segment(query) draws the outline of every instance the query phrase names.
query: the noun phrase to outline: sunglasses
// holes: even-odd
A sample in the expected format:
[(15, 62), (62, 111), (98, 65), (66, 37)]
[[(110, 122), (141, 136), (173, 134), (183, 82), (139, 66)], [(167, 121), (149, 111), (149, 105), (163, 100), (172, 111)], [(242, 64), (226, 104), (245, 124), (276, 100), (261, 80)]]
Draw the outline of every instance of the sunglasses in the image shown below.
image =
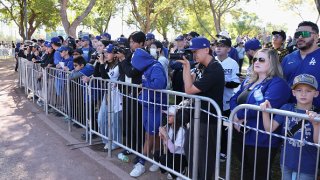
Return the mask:
[(74, 53), (72, 54), (75, 56), (80, 55), (82, 54)]
[(264, 63), (265, 62), (265, 58), (259, 57), (261, 58), (258, 58), (254, 57), (253, 59), (253, 63), (255, 63), (257, 61), (261, 62), (259, 63)]
[(301, 36), (302, 38), (306, 38), (311, 37), (311, 34), (315, 32), (303, 31), (297, 31), (299, 32), (295, 32), (294, 37), (295, 38), (297, 39), (298, 38)]

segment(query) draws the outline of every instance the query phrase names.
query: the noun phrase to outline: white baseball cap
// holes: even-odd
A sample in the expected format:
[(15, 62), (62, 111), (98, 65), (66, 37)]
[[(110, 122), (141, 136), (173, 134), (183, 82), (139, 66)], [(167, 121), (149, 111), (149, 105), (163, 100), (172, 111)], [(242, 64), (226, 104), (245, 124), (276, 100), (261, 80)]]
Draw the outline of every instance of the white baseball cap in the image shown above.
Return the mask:
[(162, 112), (168, 115), (175, 115), (178, 109), (178, 106), (176, 105), (171, 105), (171, 107), (170, 105), (166, 111), (164, 111)]
[(219, 37), (223, 36), (224, 37), (231, 39), (229, 33), (226, 31), (225, 30), (221, 31), (218, 35), (215, 36)]

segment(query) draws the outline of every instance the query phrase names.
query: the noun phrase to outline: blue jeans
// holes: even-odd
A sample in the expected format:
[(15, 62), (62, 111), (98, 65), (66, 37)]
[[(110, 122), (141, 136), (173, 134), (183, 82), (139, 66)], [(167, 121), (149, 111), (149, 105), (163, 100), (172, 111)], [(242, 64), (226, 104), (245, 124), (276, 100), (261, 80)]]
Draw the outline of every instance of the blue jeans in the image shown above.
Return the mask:
[(300, 172), (299, 176), (300, 176), (298, 179), (297, 175), (298, 177), (298, 172), (296, 172), (286, 166), (284, 166), (282, 170), (283, 172), (283, 180), (298, 180), (296, 179), (303, 180), (314, 180), (315, 178), (314, 174), (310, 174), (302, 173)]
[[(106, 97), (104, 97), (102, 102), (100, 108), (98, 115), (98, 124), (101, 135), (108, 136), (108, 108), (106, 102)], [(114, 115), (111, 122), (112, 136), (114, 141), (121, 143), (122, 143), (122, 111), (120, 111), (115, 113), (114, 114)], [(103, 143), (106, 144), (108, 143), (107, 139), (103, 138), (102, 139)], [(118, 147), (113, 143), (112, 146), (113, 149)]]

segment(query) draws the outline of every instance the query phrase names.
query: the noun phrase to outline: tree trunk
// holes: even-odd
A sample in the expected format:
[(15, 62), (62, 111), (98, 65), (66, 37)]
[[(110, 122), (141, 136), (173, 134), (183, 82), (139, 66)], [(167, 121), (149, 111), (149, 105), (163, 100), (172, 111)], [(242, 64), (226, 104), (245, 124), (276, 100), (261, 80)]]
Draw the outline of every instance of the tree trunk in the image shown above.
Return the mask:
[(90, 13), (96, 2), (96, 0), (91, 0), (85, 10), (85, 11), (82, 12), (80, 16), (76, 17), (76, 18), (70, 25), (67, 14), (67, 5), (69, 1), (70, 0), (60, 0), (60, 6), (61, 6), (60, 10), (60, 14), (62, 22), (64, 28), (66, 33), (69, 36), (76, 38), (76, 30), (77, 28), (86, 16)]
[(214, 22), (216, 33), (218, 34), (221, 30), (220, 20), (219, 20), (221, 17), (220, 18), (218, 17), (217, 16), (216, 10), (214, 6), (214, 2), (211, 1), (213, 0), (209, 0), (210, 6), (211, 11), (213, 15)]
[(318, 11), (318, 14), (320, 14), (320, 0), (314, 0)]

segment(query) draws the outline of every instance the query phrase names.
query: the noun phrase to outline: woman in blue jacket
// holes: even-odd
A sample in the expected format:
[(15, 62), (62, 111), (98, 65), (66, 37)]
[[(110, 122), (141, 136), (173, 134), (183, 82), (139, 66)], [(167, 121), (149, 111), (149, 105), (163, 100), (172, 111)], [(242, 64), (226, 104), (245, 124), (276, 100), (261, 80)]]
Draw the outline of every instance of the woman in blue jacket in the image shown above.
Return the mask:
[[(140, 93), (138, 98), (143, 107), (143, 125), (145, 132), (145, 141), (143, 149), (143, 154), (147, 156), (151, 152), (152, 148), (157, 150), (160, 140), (158, 135), (161, 119), (161, 104), (166, 104), (166, 96), (160, 93), (153, 90), (166, 89), (167, 81), (165, 72), (161, 63), (155, 60), (149, 53), (142, 49), (138, 48), (135, 51), (132, 57), (132, 66), (139, 71), (143, 72), (142, 81), (142, 86), (144, 89)], [(139, 161), (131, 172), (130, 175), (134, 177), (137, 177), (146, 171), (144, 166), (145, 160), (140, 157)], [(153, 147), (154, 144), (157, 147)]]
[[(253, 74), (245, 81), (242, 84), (239, 91), (231, 98), (230, 103), (231, 109), (232, 109), (241, 104), (254, 104), (258, 105), (266, 100), (270, 102), (274, 108), (279, 108), (289, 100), (290, 94), (290, 89), (284, 79), (282, 79), (283, 74), (281, 66), (279, 63), (279, 58), (276, 51), (269, 49), (260, 49), (255, 55), (253, 59)], [(270, 136), (265, 133), (258, 132), (254, 130), (246, 129), (246, 132), (243, 132), (245, 147), (244, 152), (242, 152), (242, 145), (243, 139), (240, 133), (236, 133), (234, 135), (239, 144), (234, 146), (240, 149), (236, 152), (241, 162), (243, 159), (243, 179), (254, 179), (254, 169), (255, 171), (255, 177), (263, 178), (267, 178), (268, 169), (270, 173), (271, 171), (271, 166), (280, 144), (281, 139), (273, 136), (271, 138), (271, 142), (270, 163), (268, 168), (269, 144)], [(233, 120), (235, 122), (242, 123), (246, 121), (246, 127), (257, 128), (260, 130), (265, 131), (264, 130), (261, 112), (258, 117), (257, 111), (247, 109), (246, 118), (245, 120), (245, 110), (238, 111)], [(240, 127), (235, 125), (235, 129), (240, 132)], [(257, 157), (254, 156), (257, 151)], [(275, 131), (279, 133), (279, 129)]]

